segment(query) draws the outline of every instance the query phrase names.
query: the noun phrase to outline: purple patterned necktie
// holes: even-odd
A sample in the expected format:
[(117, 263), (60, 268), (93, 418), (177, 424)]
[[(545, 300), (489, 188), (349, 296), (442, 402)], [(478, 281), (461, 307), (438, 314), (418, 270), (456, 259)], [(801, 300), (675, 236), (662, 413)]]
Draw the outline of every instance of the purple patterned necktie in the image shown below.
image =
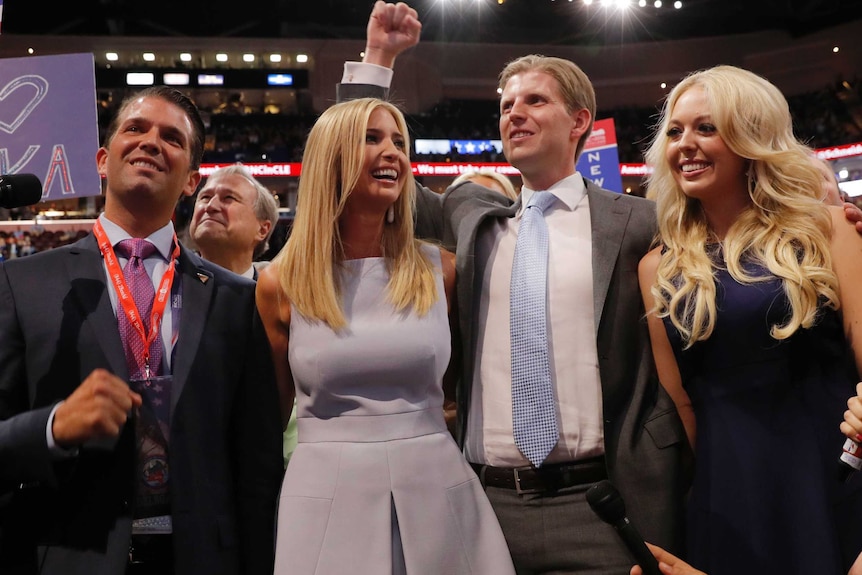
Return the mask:
[[(144, 259), (153, 255), (157, 251), (153, 244), (143, 239), (125, 239), (118, 243), (115, 250), (118, 255), (129, 259), (123, 270), (127, 286), (140, 315), (146, 332), (150, 331), (150, 317), (155, 296), (155, 290), (143, 264)], [(124, 347), (130, 380), (140, 379), (144, 377), (142, 361), (145, 344), (137, 331), (128, 319), (121, 305), (118, 305), (118, 321), (121, 337), (124, 343)], [(150, 347), (150, 367), (152, 375), (158, 375), (161, 371), (162, 346), (160, 337), (157, 337)]]

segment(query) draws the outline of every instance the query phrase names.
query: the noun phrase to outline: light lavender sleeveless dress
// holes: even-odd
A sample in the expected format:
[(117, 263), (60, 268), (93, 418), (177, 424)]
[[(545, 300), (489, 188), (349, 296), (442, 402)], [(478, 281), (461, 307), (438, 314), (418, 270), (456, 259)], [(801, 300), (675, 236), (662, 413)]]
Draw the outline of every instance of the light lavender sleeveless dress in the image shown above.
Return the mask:
[(478, 480), (447, 431), (443, 416), (442, 378), (450, 357), (450, 335), (438, 248), (422, 246), (436, 268), (438, 300), (427, 315), (395, 311), (386, 298), (389, 275), (382, 257), (346, 261), (341, 273), (342, 303), (348, 326), (337, 334), (320, 322), (310, 322), (292, 309), (288, 355), (297, 393), (298, 444), (285, 475), (279, 504), (275, 574), (280, 575), (385, 575), (406, 573), (412, 575), (514, 575), (514, 570), (501, 529)]

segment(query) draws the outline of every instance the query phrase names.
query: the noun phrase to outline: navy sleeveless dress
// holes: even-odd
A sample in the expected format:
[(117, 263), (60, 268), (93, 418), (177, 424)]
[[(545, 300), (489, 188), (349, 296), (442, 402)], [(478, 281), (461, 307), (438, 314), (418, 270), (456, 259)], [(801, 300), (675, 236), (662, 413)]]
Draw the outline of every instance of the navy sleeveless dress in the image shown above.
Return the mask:
[[(738, 284), (720, 264), (715, 271), (717, 287), (717, 319), (712, 337), (683, 351), (679, 334), (666, 317), (665, 324), (681, 372), (683, 384), (692, 401), (697, 423), (695, 478), (688, 507), (687, 560), (710, 575), (770, 574), (829, 575), (845, 574), (862, 547), (862, 477), (853, 477), (846, 485), (837, 479), (837, 461), (844, 439), (839, 430), (848, 397), (855, 395), (856, 371), (838, 313), (824, 308), (816, 325), (780, 342), (770, 336), (770, 326), (784, 322), (790, 307), (778, 278), (746, 285)], [(765, 269), (749, 263), (746, 270), (768, 277)]]

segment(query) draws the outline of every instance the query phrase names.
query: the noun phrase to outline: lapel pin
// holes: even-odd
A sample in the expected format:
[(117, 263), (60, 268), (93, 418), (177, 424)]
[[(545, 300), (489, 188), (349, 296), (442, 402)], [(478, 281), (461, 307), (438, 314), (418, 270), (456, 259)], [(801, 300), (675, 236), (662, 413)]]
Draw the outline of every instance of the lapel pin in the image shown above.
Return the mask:
[(206, 284), (210, 277), (203, 273), (197, 273), (197, 277), (198, 277), (202, 284)]

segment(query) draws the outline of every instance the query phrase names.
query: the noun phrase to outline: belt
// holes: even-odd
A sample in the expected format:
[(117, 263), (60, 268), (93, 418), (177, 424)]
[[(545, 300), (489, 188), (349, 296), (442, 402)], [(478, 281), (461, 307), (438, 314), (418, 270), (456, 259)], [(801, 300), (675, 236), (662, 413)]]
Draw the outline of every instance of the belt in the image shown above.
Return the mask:
[(162, 573), (166, 574), (173, 573), (174, 563), (173, 536), (169, 534), (149, 534), (145, 535), (132, 535), (129, 545), (129, 557), (126, 573), (130, 575)]
[(517, 468), (502, 468), (473, 463), (471, 465), (484, 486), (515, 490), (520, 494), (537, 493), (553, 491), (572, 486), (594, 483), (607, 478), (605, 460), (603, 456), (578, 461), (544, 465), (538, 468), (532, 466)]

